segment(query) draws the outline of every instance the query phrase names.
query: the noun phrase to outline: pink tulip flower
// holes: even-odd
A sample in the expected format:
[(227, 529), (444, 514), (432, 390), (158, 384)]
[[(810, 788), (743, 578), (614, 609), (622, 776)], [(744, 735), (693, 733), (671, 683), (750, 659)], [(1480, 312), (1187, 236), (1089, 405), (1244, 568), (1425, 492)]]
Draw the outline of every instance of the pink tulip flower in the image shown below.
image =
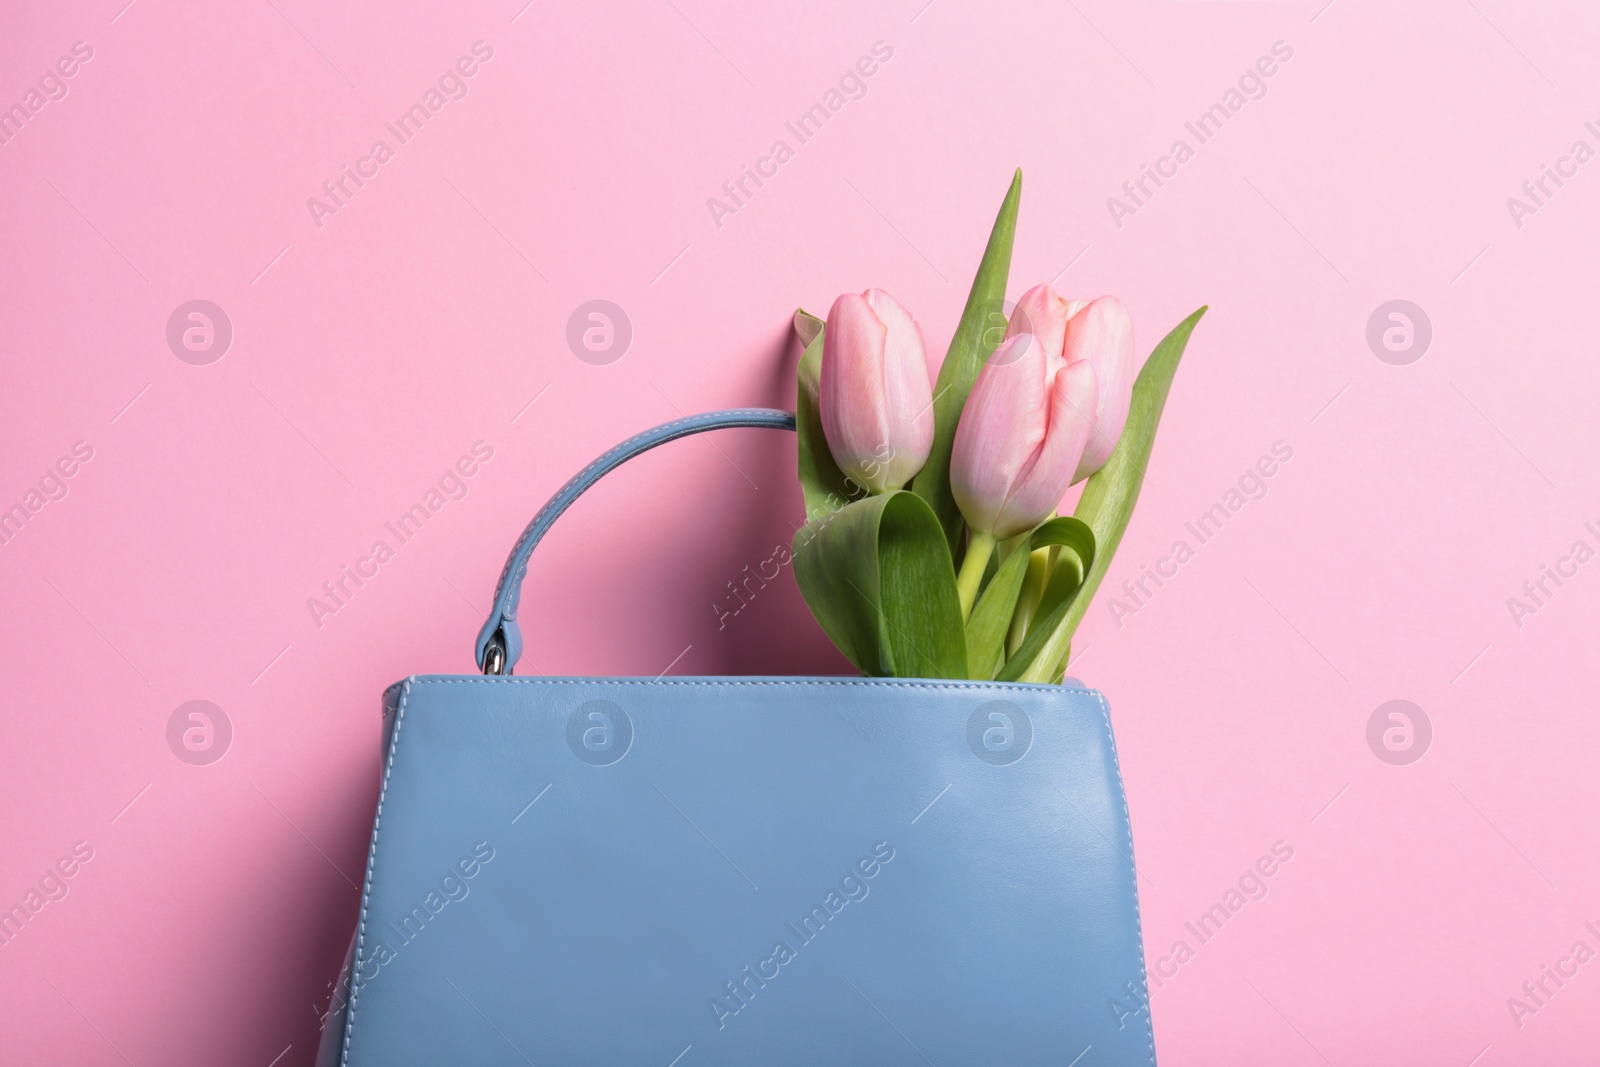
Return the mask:
[(967, 400), (955, 434), (951, 467), (952, 493), (973, 532), (1001, 541), (1033, 528), (1053, 513), (1078, 470), (1093, 423), (1098, 391), (1094, 372), (1088, 360), (1069, 362), (1031, 334), (1019, 333), (1006, 340), (980, 371)]
[(1047, 283), (1030, 288), (1017, 302), (1009, 319), (1005, 335), (1007, 339), (1021, 333), (1030, 333), (1040, 340), (1048, 354), (1058, 355), (1062, 353), (1067, 322), (1089, 303), (1085, 300), (1069, 300), (1061, 296)]
[(920, 327), (904, 307), (883, 290), (869, 289), (861, 294), (842, 294), (833, 305), (826, 322), (819, 388), (820, 416), (829, 451), (842, 471), (855, 483), (877, 493), (901, 488), (922, 468), (931, 450), (934, 428), (930, 374)]
[(1098, 393), (1092, 429), (1071, 483), (1082, 481), (1105, 464), (1126, 426), (1135, 374), (1132, 321), (1127, 308), (1117, 299), (1106, 295), (1093, 301), (1065, 300), (1046, 285), (1039, 285), (1025, 293), (1016, 306), (1008, 326), (1007, 337), (1027, 331), (1039, 338), (1048, 353), (1061, 356), (1068, 364), (1085, 360), (1094, 372)]

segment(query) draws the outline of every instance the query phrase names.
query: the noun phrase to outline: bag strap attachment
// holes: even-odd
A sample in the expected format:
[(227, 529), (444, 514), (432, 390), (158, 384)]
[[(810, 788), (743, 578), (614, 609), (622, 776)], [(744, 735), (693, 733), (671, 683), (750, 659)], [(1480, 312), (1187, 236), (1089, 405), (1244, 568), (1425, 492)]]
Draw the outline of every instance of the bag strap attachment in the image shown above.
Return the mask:
[(476, 641), (475, 658), (484, 675), (510, 675), (524, 647), (516, 617), (523, 582), (532, 551), (560, 515), (588, 488), (622, 463), (653, 448), (679, 438), (711, 430), (747, 427), (796, 430), (795, 414), (782, 410), (751, 408), (706, 413), (678, 419), (640, 433), (609, 450), (569, 480), (534, 516), (512, 549), (498, 583), (491, 612)]

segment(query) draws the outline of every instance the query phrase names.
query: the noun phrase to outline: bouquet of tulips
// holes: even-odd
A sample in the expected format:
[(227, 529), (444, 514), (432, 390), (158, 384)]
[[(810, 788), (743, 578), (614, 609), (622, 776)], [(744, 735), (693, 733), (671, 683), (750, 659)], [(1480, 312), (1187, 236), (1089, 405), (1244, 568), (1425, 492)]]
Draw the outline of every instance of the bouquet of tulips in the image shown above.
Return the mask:
[[(814, 616), (844, 655), (866, 675), (1056, 683), (1065, 675), (1071, 641), (1132, 515), (1173, 374), (1203, 306), (1177, 326), (1154, 350), (1135, 377), (1132, 319), (1115, 297), (1068, 301), (1043, 284), (1026, 291), (1006, 317), (1004, 306), (1020, 191), (1019, 170), (1000, 209), (957, 330), (933, 383), (917, 321), (888, 293), (874, 289), (838, 297), (824, 321), (798, 310), (794, 326), (805, 348), (798, 370), (799, 473), (809, 520), (794, 536), (795, 577)], [(1054, 514), (1070, 486), (1087, 479), (1072, 516)]]

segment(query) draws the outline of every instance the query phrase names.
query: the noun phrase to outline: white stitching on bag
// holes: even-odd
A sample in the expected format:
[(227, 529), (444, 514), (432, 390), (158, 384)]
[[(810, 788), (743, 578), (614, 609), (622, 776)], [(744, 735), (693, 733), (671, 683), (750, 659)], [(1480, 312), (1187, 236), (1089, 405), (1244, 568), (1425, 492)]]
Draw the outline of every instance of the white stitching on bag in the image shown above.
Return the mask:
[(1150, 1067), (1157, 1067), (1153, 1033), (1153, 1014), (1150, 1008), (1150, 995), (1147, 970), (1145, 961), (1142, 922), (1137, 885), (1138, 872), (1134, 858), (1131, 825), (1131, 813), (1128, 808), (1125, 785), (1120, 767), (1120, 760), (1109, 716), (1109, 705), (1100, 691), (1084, 690), (1094, 696), (1100, 706), (1110, 747), (1111, 758), (1119, 789), (1127, 832), (1128, 855), (1132, 882), (1135, 928), (1140, 948), (1138, 959), (1141, 978), (1144, 987), (1147, 1039), (1150, 1055), (1149, 1061)]
[(348, 1067), (353, 1040), (355, 1016), (361, 988), (360, 980), (362, 951), (369, 907), (375, 883), (375, 857), (382, 811), (403, 725), (406, 704), (412, 687), (418, 680), (413, 676), (406, 679), (402, 689), (378, 802), (369, 852), (368, 868), (362, 898), (355, 952), (352, 959), (351, 988), (340, 1067)]
[(1014, 692), (1018, 689), (1100, 695), (1096, 689), (1041, 683), (1018, 683), (974, 681), (964, 682), (955, 680), (942, 682), (881, 678), (800, 679), (748, 680), (699, 679), (693, 678), (672, 680), (667, 679), (593, 677), (479, 676), (447, 677), (413, 677), (407, 680), (419, 684), (505, 684), (590, 685), (594, 684), (659, 686), (668, 685), (711, 686), (877, 686), (934, 689), (980, 690), (987, 689), (999, 692)]

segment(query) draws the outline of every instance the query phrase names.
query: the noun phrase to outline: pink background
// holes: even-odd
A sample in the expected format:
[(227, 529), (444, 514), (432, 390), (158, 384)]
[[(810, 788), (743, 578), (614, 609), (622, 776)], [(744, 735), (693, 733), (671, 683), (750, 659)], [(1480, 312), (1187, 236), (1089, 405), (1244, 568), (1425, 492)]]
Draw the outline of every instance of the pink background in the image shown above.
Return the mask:
[[(8, 7), (0, 40), (0, 107), (11, 107), (80, 39), (94, 55), (0, 152), (1, 508), (18, 503), (78, 440), (94, 454), (0, 551), (0, 905), (10, 907), (80, 840), (94, 857), (0, 954), (0, 1060), (6, 1063), (306, 1065), (354, 915), (375, 794), (381, 688), (410, 672), (463, 672), (504, 553), (531, 512), (580, 465), (622, 437), (685, 412), (793, 401), (789, 313), (874, 284), (901, 297), (942, 352), (1011, 168), (1026, 174), (1011, 293), (1046, 279), (1073, 296), (1116, 292), (1133, 307), (1142, 353), (1193, 307), (1210, 303), (1176, 383), (1136, 521), (1080, 634), (1074, 673), (1110, 695), (1134, 819), (1151, 967), (1185, 939), (1196, 952), (1153, 990), (1157, 1048), (1167, 1064), (1573, 1063), (1600, 1042), (1600, 960), (1587, 963), (1519, 1026), (1506, 1002), (1600, 923), (1594, 660), (1600, 564), (1591, 562), (1519, 621), (1507, 603), (1600, 520), (1593, 312), (1600, 162), (1590, 162), (1518, 225), (1506, 200), (1591, 132), (1600, 10), (1577, 2), (1052, 4), (834, 3), (798, 10), (697, 0), (598, 5), (500, 0), (422, 5), (74, 0)], [(705, 674), (843, 671), (785, 575), (718, 630), (726, 583), (767, 558), (801, 514), (790, 438), (744, 430), (652, 453), (573, 510), (535, 560), (525, 598), (530, 671)], [(494, 458), (343, 607), (318, 625), (306, 605), (479, 440)], [(225, 759), (202, 767), (176, 759), (165, 733), (174, 708), (196, 698), (220, 705), (235, 732)], [(219, 362), (191, 366), (167, 347), (167, 318), (192, 298), (223, 307), (235, 336)], [(597, 297), (623, 307), (635, 334), (620, 361), (593, 366), (566, 345), (568, 315)], [(1364, 336), (1373, 309), (1397, 297), (1425, 309), (1433, 344), (1408, 366), (1379, 361)], [(1419, 704), (1434, 733), (1420, 762), (1390, 766), (1367, 746), (1368, 716), (1392, 698)], [(407, 145), (384, 130), (480, 39), (494, 55)], [(879, 40), (894, 54), (807, 145), (784, 130)], [(1208, 944), (1185, 930), (1280, 840), (1294, 856)], [(1184, 130), (1280, 40), (1294, 53), (1208, 144)], [(1294, 455), (1204, 546), (1185, 530), (1280, 440)], [(796, 154), (719, 228), (706, 202), (781, 137)], [(1119, 227), (1106, 202), (1181, 137), (1196, 154)], [(383, 138), (396, 154), (319, 228), (305, 202)], [(1114, 620), (1109, 597), (1183, 538), (1196, 553), (1133, 613)]]

